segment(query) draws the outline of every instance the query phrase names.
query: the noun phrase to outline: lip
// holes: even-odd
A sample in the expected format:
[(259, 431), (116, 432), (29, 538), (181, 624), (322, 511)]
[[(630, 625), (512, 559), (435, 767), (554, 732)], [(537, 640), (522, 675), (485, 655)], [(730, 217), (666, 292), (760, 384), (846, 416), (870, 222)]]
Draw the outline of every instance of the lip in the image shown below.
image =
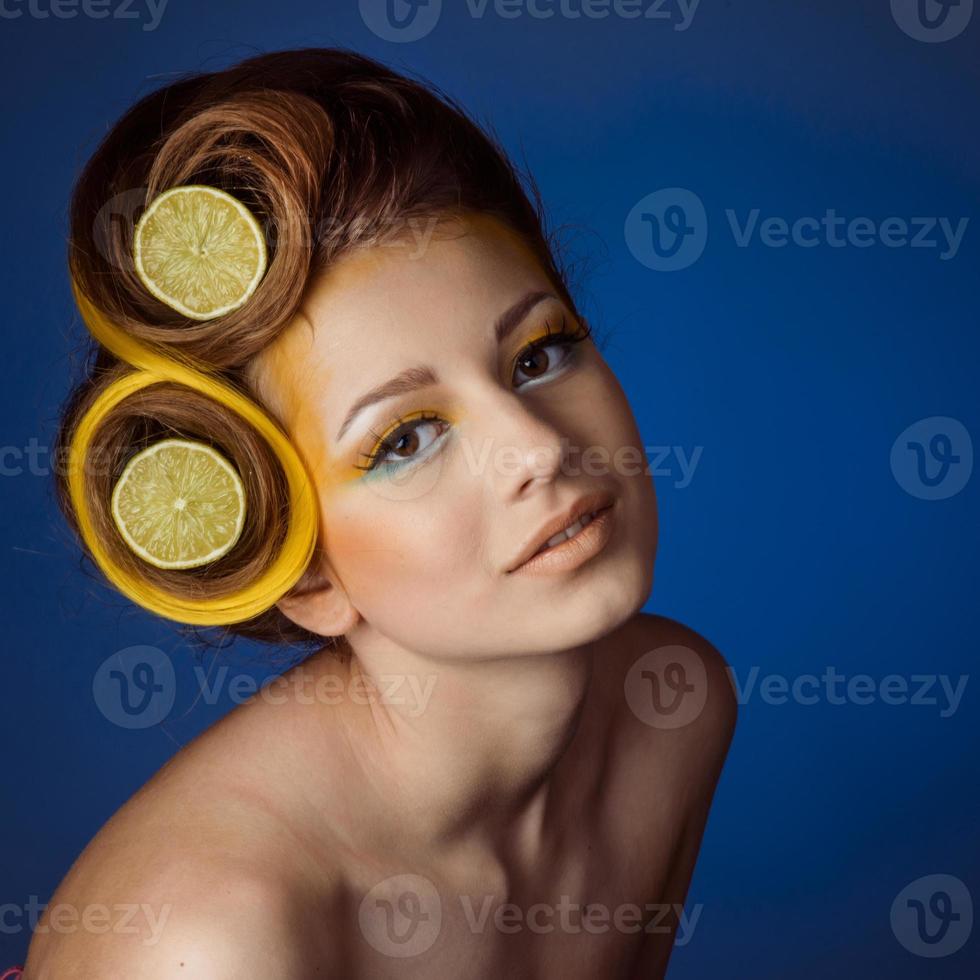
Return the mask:
[[(559, 552), (564, 552), (567, 546), (574, 545), (597, 524), (602, 524), (595, 529), (609, 532), (610, 516), (607, 512), (615, 502), (614, 496), (608, 491), (596, 491), (582, 496), (563, 512), (546, 523), (536, 532), (521, 550), (508, 569), (509, 574), (524, 567), (534, 558), (559, 557)], [(571, 525), (582, 516), (599, 511), (589, 525), (572, 538), (563, 543), (537, 555), (538, 550), (553, 536)]]

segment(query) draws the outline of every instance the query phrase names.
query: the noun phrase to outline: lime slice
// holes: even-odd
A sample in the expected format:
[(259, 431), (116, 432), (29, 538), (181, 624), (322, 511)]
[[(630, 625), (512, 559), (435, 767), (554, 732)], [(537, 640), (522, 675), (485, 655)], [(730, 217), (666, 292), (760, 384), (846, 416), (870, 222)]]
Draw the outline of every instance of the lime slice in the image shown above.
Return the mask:
[(255, 217), (240, 201), (222, 190), (204, 185), (185, 185), (169, 189), (154, 199), (136, 225), (133, 249), (137, 274), (148, 290), (164, 303), (186, 316), (198, 320), (215, 318), (238, 308), (254, 293), (266, 269), (267, 253), (262, 229)]
[(234, 546), (242, 530), (245, 513), (245, 496), (240, 476), (223, 456), (206, 444), (180, 439), (165, 439), (140, 452), (128, 462), (114, 488), (111, 503), (112, 515), (120, 534), (139, 556), (156, 567), (170, 569), (198, 567), (222, 557)]

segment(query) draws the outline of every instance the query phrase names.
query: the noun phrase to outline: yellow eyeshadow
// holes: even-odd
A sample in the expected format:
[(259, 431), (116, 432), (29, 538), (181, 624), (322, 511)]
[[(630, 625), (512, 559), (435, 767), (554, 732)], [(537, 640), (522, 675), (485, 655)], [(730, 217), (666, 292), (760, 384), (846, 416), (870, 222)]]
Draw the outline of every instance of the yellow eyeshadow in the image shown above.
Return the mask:
[(554, 333), (545, 332), (526, 341), (519, 347), (514, 356), (515, 358), (528, 347), (551, 336), (554, 336)]
[[(394, 420), (387, 426), (382, 435), (366, 452), (358, 450), (357, 459), (369, 460), (377, 453), (382, 443), (387, 440), (395, 431), (408, 422), (423, 418), (434, 421), (444, 421), (453, 426), (465, 418), (465, 412), (457, 409), (451, 412), (428, 409), (420, 409), (408, 413)], [(514, 352), (511, 361), (515, 361), (520, 354), (530, 347), (540, 342), (553, 338), (555, 343), (568, 343), (568, 339), (561, 339), (560, 334), (565, 331), (577, 336), (583, 332), (583, 325), (575, 319), (572, 325), (558, 330), (549, 327), (521, 343)], [(333, 483), (338, 484), (350, 483), (372, 475), (376, 472), (355, 464), (338, 462), (331, 478)]]
[[(392, 433), (406, 423), (436, 414), (423, 409), (412, 412), (394, 421), (376, 442), (367, 455), (370, 456), (376, 452), (383, 442), (387, 440)], [(437, 421), (434, 419), (428, 419), (426, 420)]]
[[(391, 435), (404, 424), (425, 417), (437, 416), (431, 421), (444, 421), (451, 424), (455, 424), (464, 418), (464, 413), (460, 411), (451, 413), (425, 409), (421, 409), (409, 413), (391, 422), (380, 437), (367, 451), (358, 453), (358, 459), (369, 460), (377, 453), (382, 443), (388, 440)], [(510, 359), (515, 362), (518, 356), (533, 345), (550, 338), (555, 338), (555, 343), (568, 343), (567, 339), (561, 341), (560, 334), (564, 331), (548, 328), (520, 344)], [(348, 482), (372, 475), (373, 470), (367, 470), (359, 466), (353, 465), (347, 468), (348, 475), (342, 478), (338, 475), (337, 482)], [(575, 326), (567, 332), (577, 335), (583, 328), (576, 320)]]
[[(438, 422), (445, 422), (453, 426), (465, 418), (464, 411), (442, 411), (426, 409), (419, 409), (400, 417), (392, 422), (386, 429), (382, 435), (367, 452), (358, 452), (358, 459), (368, 460), (377, 453), (382, 443), (387, 440), (395, 431), (408, 422), (423, 418), (427, 421)], [(361, 466), (351, 465), (348, 469), (349, 474), (346, 478), (345, 482), (371, 476), (376, 472)]]

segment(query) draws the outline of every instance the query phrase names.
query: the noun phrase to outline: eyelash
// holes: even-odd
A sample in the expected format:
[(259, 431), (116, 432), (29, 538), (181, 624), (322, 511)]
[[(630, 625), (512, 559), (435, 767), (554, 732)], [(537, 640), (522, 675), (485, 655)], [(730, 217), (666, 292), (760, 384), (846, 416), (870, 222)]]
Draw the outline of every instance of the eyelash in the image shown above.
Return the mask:
[[(378, 440), (375, 448), (371, 454), (361, 454), (367, 461), (367, 465), (356, 465), (357, 469), (367, 471), (395, 469), (412, 461), (413, 457), (408, 457), (396, 462), (385, 462), (381, 461), (386, 454), (396, 452), (396, 445), (402, 435), (412, 433), (416, 424), (432, 421), (444, 421), (436, 414), (423, 411), (399, 420), (394, 428), (387, 430), (391, 433), (387, 438), (371, 430), (371, 434)], [(574, 347), (593, 336), (588, 322), (583, 321), (577, 330), (569, 330), (563, 313), (560, 328), (552, 331), (551, 322), (546, 320), (547, 334), (526, 345), (515, 358), (515, 367), (538, 350), (560, 345), (568, 348), (568, 356), (562, 363), (567, 365), (570, 357), (574, 357)]]

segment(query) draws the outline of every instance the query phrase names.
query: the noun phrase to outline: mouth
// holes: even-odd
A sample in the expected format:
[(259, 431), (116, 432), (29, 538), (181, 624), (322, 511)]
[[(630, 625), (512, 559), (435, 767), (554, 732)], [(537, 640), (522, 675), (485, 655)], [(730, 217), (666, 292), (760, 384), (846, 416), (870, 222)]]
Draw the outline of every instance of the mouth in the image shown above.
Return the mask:
[(582, 516), (574, 521), (570, 526), (556, 534), (537, 550), (532, 557), (558, 546), (571, 539), (581, 531), (601, 513), (610, 508), (605, 507)]
[[(575, 503), (565, 515), (549, 522), (525, 549), (509, 571), (513, 572), (535, 561), (541, 556), (569, 552), (582, 552), (585, 544), (606, 536), (595, 533), (585, 534), (586, 530), (593, 524), (607, 531), (610, 522), (608, 512), (612, 510), (615, 500), (610, 494), (604, 492), (585, 496)], [(583, 560), (589, 556), (582, 553)]]

